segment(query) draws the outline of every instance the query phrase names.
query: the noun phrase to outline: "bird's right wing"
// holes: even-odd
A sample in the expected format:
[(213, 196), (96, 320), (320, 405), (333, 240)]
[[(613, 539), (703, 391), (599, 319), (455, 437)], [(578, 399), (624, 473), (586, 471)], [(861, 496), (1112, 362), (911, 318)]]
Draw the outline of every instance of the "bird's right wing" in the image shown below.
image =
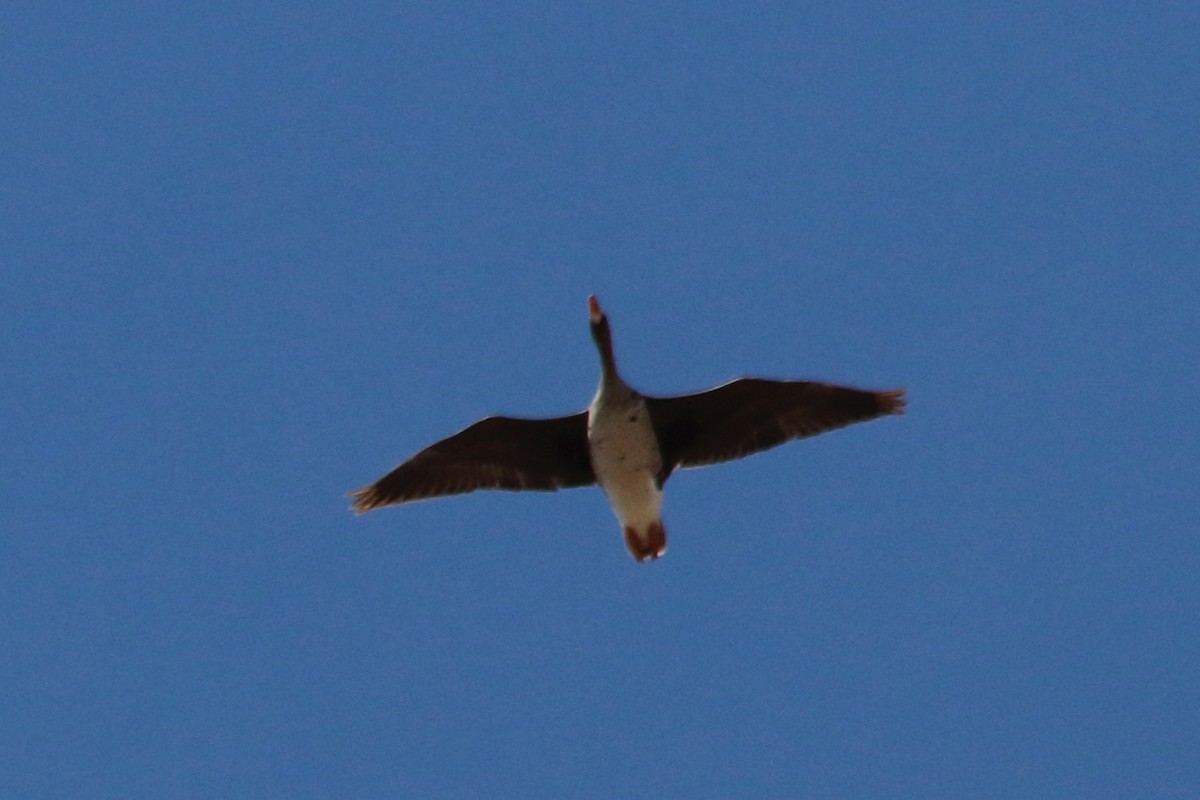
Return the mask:
[(556, 489), (594, 484), (595, 480), (590, 461), (587, 433), (587, 415), (586, 411), (569, 416), (546, 419), (526, 419), (496, 416), (485, 418), (421, 451), (370, 485), (351, 491), (352, 508), (360, 513), (382, 506), (441, 496), (466, 493), (479, 489), (534, 490), (552, 491)]

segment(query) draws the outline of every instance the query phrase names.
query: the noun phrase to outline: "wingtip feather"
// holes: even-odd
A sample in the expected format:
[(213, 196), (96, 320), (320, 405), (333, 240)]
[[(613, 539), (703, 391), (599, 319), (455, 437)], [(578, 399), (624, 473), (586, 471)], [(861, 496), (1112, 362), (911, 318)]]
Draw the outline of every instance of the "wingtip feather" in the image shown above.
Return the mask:
[(372, 485), (355, 489), (347, 493), (348, 497), (353, 498), (349, 508), (357, 514), (360, 515), (377, 507), (382, 504), (381, 499), (375, 489), (374, 483)]
[(904, 414), (907, 406), (906, 388), (899, 388), (877, 393), (882, 413), (889, 414)]

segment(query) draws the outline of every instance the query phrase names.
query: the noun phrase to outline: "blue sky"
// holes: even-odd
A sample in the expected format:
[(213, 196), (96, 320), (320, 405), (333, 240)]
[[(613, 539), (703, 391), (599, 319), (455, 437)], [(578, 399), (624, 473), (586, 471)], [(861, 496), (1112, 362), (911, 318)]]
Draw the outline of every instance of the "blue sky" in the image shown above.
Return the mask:
[[(25, 798), (306, 797), (663, 797), (1182, 798), (1200, 795), (1199, 327), (1200, 289), (1200, 13), (1183, 3), (823, 4), (663, 3), (49, 3), (13, 5), (2, 13), (0, 225), (0, 476), (0, 796)], [(609, 311), (625, 376), (648, 393), (692, 392), (745, 373), (910, 389), (910, 412), (670, 480), (665, 511), (671, 549), (659, 563), (634, 564), (600, 492), (479, 493), (352, 516), (343, 493), (485, 414), (556, 415), (585, 407), (598, 379), (584, 299), (595, 292)]]

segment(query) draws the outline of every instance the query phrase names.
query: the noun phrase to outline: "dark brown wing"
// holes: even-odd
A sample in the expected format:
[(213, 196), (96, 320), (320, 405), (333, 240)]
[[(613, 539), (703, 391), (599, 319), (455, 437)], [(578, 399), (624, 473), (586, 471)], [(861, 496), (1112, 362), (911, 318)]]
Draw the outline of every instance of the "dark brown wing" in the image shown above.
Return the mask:
[(352, 491), (352, 508), (361, 513), (381, 506), (440, 496), (466, 493), (479, 489), (536, 490), (552, 491), (561, 488), (588, 485), (595, 482), (590, 460), (587, 437), (587, 411), (568, 416), (546, 419), (523, 419), (495, 416), (478, 421), (465, 429), (424, 449), (371, 485)]
[(903, 413), (905, 402), (903, 389), (878, 392), (808, 381), (780, 381), (757, 378), (741, 378), (703, 392), (675, 397), (646, 398), (663, 454), (663, 472), (659, 475), (661, 484), (675, 467), (694, 467), (735, 459), (776, 446), (792, 439), (806, 437), (883, 415)]

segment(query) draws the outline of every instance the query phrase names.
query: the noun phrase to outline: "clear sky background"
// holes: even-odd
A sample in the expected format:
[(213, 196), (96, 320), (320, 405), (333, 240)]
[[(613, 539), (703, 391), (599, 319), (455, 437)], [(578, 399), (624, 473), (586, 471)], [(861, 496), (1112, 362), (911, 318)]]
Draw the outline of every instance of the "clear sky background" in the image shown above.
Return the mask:
[[(1200, 324), (1200, 11), (1191, 3), (507, 3), (41, 3), (0, 11), (0, 142), (0, 796), (8, 798), (325, 797), (1200, 798)], [(668, 554), (657, 563), (635, 564), (600, 492), (479, 493), (352, 516), (344, 496), (426, 445), (487, 414), (558, 415), (585, 407), (598, 379), (584, 301), (595, 292), (609, 312), (625, 377), (648, 393), (693, 392), (745, 373), (910, 389), (910, 411), (715, 468), (675, 473), (667, 487)]]

